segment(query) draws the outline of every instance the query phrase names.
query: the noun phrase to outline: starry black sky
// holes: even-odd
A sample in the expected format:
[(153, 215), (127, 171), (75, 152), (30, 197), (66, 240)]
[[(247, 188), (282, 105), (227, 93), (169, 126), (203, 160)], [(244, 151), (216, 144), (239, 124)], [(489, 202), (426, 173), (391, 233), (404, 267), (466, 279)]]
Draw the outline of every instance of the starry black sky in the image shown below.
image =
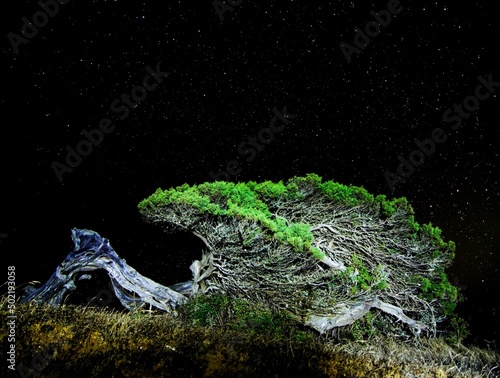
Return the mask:
[[(452, 281), (464, 289), (467, 300), (458, 310), (470, 323), (477, 343), (500, 338), (498, 291), (500, 285), (499, 102), (498, 89), (482, 87), (476, 110), (473, 97), (482, 80), (500, 82), (498, 37), (500, 29), (498, 12), (484, 2), (424, 1), (378, 2), (344, 1), (241, 1), (219, 16), (212, 2), (94, 1), (71, 0), (44, 19), (37, 1), (18, 1), (3, 5), (0, 14), (1, 93), (0, 98), (1, 146), (0, 249), (6, 273), (6, 265), (16, 265), (19, 283), (30, 280), (45, 281), (72, 248), (71, 227), (91, 228), (110, 240), (116, 251), (140, 271), (166, 284), (173, 283), (182, 269), (189, 279), (188, 263), (199, 255), (199, 245), (186, 235), (166, 236), (141, 223), (135, 206), (157, 188), (213, 181), (210, 172), (225, 170), (228, 163), (236, 159), (242, 172), (231, 176), (232, 181), (286, 180), (290, 177), (314, 172), (329, 180), (363, 186), (371, 193), (407, 198), (415, 209), (417, 221), (440, 226), (445, 239), (457, 242), (456, 262), (448, 271)], [(387, 172), (398, 175), (399, 157), (409, 160), (418, 140), (430, 139), (437, 128), (447, 136), (411, 175), (391, 188), (386, 179)], [(82, 161), (59, 179), (53, 169), (54, 161), (64, 165), (68, 148), (76, 148), (85, 137), (81, 132), (96, 129), (108, 117), (112, 128)], [(371, 12), (385, 11), (391, 6), (400, 11), (365, 45), (347, 57), (340, 44), (355, 46), (356, 27), (362, 30), (375, 19)], [(237, 148), (264, 134), (276, 110), (285, 109), (293, 118), (253, 155), (242, 155)], [(151, 70), (169, 74), (146, 82), (156, 88), (134, 94), (145, 98), (127, 106), (121, 96), (129, 96)], [(468, 97), (469, 110), (462, 114), (459, 127), (442, 116), (451, 108), (451, 118)], [(37, 15), (38, 31), (24, 27), (27, 38), (23, 40), (23, 20), (31, 21)]]

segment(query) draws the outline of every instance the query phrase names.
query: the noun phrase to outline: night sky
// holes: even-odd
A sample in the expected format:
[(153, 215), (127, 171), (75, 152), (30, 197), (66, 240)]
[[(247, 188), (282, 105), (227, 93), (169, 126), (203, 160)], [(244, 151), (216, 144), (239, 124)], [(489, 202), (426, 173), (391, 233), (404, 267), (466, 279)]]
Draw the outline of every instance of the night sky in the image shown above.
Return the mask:
[[(364, 187), (373, 194), (407, 198), (415, 209), (417, 221), (440, 226), (444, 238), (457, 243), (456, 261), (448, 271), (451, 281), (463, 288), (467, 300), (457, 310), (472, 325), (472, 342), (487, 344), (486, 340), (500, 342), (500, 215), (500, 125), (499, 15), (493, 7), (476, 2), (436, 1), (261, 1), (235, 0), (232, 6), (210, 2), (94, 1), (73, 0), (56, 6), (49, 0), (45, 17), (37, 1), (18, 1), (1, 4), (1, 130), (0, 249), (5, 277), (8, 265), (15, 265), (18, 283), (35, 280), (44, 282), (72, 249), (71, 228), (91, 228), (109, 239), (116, 252), (140, 272), (167, 285), (190, 277), (189, 262), (200, 256), (200, 244), (188, 235), (167, 236), (140, 221), (136, 204), (160, 188), (214, 181), (211, 172), (232, 170), (231, 181), (286, 180), (292, 176), (316, 173), (325, 179)], [(67, 162), (68, 151), (78, 149), (87, 156), (73, 157)], [(267, 129), (277, 113), (290, 115), (273, 123), (274, 131)]]

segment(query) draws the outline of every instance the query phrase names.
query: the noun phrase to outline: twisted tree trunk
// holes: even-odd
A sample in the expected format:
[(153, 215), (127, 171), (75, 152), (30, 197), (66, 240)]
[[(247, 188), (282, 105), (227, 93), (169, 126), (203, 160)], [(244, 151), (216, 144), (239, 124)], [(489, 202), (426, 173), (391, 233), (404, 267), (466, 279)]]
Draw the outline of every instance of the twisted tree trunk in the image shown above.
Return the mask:
[(186, 185), (165, 191), (159, 190), (138, 205), (145, 221), (159, 226), (167, 231), (183, 230), (191, 232), (203, 242), (206, 248), (201, 259), (190, 266), (193, 280), (167, 287), (142, 276), (118, 257), (107, 241), (91, 231), (73, 230), (75, 249), (46, 284), (25, 297), (24, 301), (39, 300), (51, 303), (60, 303), (66, 292), (75, 287), (76, 273), (105, 268), (110, 277), (117, 297), (129, 309), (148, 305), (170, 312), (194, 295), (214, 292), (243, 297), (289, 313), (320, 332), (340, 329), (355, 323), (370, 313), (377, 317), (372, 326), (383, 332), (405, 337), (422, 333), (435, 334), (437, 326), (453, 309), (456, 301), (456, 290), (448, 281), (444, 270), (453, 260), (454, 242), (445, 243), (440, 236), (441, 231), (431, 225), (420, 225), (415, 222), (412, 209), (405, 199), (387, 201), (384, 196), (374, 197), (361, 188), (344, 186), (330, 181), (324, 182), (316, 175), (291, 178), (287, 184), (270, 182), (237, 184), (223, 182), (207, 183), (190, 187)]

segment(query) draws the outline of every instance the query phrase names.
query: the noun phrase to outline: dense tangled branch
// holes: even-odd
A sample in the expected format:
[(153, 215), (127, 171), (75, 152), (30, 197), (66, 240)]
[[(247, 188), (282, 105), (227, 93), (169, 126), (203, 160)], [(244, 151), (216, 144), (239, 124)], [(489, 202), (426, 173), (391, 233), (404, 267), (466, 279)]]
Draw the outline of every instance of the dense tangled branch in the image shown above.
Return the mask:
[(378, 314), (377, 327), (384, 332), (397, 336), (419, 334), (423, 331), (434, 335), (438, 324), (454, 309), (457, 295), (456, 289), (448, 282), (444, 269), (451, 263), (455, 247), (453, 242), (443, 243), (439, 228), (415, 222), (412, 208), (404, 198), (389, 201), (383, 196), (374, 197), (362, 188), (342, 185), (330, 181), (324, 182), (316, 174), (290, 179), (287, 184), (270, 182), (238, 184), (223, 182), (207, 183), (191, 187), (187, 185), (165, 191), (159, 190), (150, 197), (140, 203), (139, 208), (145, 220), (169, 230), (181, 229), (190, 231), (204, 242), (206, 250), (202, 260), (192, 265), (194, 276), (193, 293), (221, 292), (263, 302), (276, 308), (289, 311), (299, 319), (322, 332), (351, 324), (373, 310)]
[(291, 178), (287, 183), (242, 183), (214, 182), (191, 187), (187, 185), (165, 191), (159, 190), (138, 205), (144, 219), (169, 231), (182, 230), (191, 232), (203, 241), (205, 248), (201, 259), (191, 264), (193, 280), (166, 287), (142, 276), (117, 255), (107, 241), (93, 231), (73, 229), (75, 248), (45, 285), (36, 290), (31, 287), (21, 301), (34, 300), (56, 304), (61, 303), (68, 290), (73, 290), (80, 273), (101, 269), (107, 270), (118, 298), (125, 307), (131, 309), (148, 305), (170, 313), (197, 294), (218, 293), (241, 297), (289, 313), (296, 319), (322, 332), (340, 333), (344, 329), (369, 320), (371, 329), (376, 329), (392, 337), (407, 337), (424, 333), (434, 335), (440, 322), (454, 310), (458, 292), (448, 281), (444, 269), (452, 262), (455, 246), (453, 242), (443, 242), (440, 229), (430, 225), (419, 225), (414, 219), (413, 209), (404, 198), (389, 201), (383, 196), (374, 197), (362, 188), (338, 184), (331, 181), (324, 182), (316, 175)]

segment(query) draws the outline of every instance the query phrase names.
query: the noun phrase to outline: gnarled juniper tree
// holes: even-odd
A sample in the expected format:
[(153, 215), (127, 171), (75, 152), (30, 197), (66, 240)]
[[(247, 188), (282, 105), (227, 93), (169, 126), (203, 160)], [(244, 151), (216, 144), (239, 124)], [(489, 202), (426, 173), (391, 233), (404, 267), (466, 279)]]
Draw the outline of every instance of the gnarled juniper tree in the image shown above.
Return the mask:
[(286, 182), (241, 183), (215, 182), (190, 186), (186, 184), (173, 189), (157, 191), (138, 205), (140, 212), (147, 222), (156, 224), (168, 231), (187, 230), (201, 239), (206, 247), (202, 258), (191, 266), (193, 273), (193, 294), (219, 292), (265, 303), (273, 308), (288, 311), (298, 319), (322, 332), (331, 331), (336, 332), (368, 315), (377, 331), (397, 337), (423, 333), (433, 335), (444, 318), (453, 312), (457, 299), (457, 289), (449, 283), (444, 270), (454, 259), (455, 243), (442, 241), (440, 229), (429, 224), (419, 225), (414, 218), (414, 211), (405, 198), (389, 200), (383, 195), (373, 196), (361, 187), (345, 186), (309, 173), (306, 177), (295, 177)]

